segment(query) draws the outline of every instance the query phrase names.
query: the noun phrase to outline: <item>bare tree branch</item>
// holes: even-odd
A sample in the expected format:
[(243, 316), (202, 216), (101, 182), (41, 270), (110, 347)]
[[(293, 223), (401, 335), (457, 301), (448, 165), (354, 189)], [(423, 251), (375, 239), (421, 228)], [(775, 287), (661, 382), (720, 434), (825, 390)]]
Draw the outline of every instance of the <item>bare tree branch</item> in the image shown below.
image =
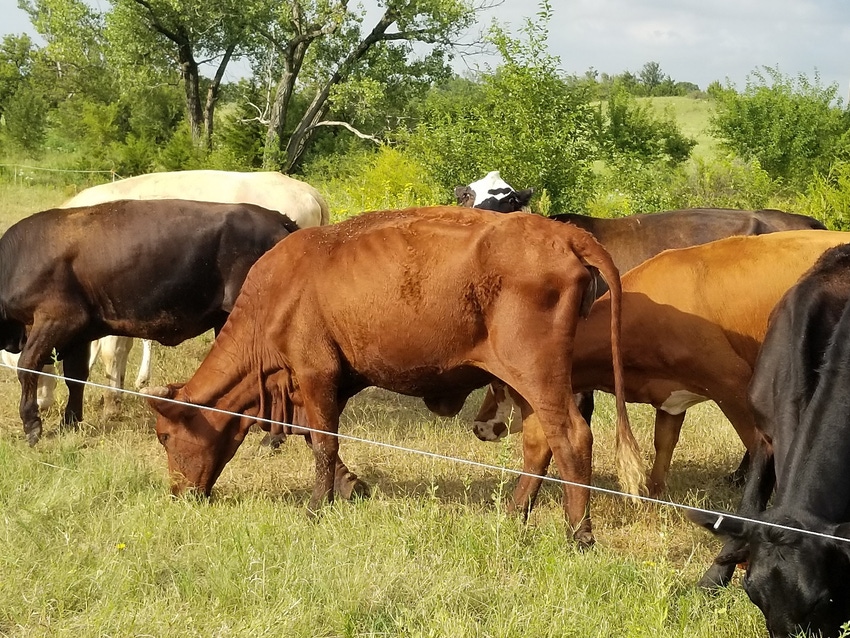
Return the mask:
[(363, 133), (347, 122), (337, 121), (323, 120), (307, 128), (304, 132), (312, 130), (320, 126), (339, 126), (345, 128), (362, 139), (371, 141), (380, 146), (385, 143), (377, 137)]

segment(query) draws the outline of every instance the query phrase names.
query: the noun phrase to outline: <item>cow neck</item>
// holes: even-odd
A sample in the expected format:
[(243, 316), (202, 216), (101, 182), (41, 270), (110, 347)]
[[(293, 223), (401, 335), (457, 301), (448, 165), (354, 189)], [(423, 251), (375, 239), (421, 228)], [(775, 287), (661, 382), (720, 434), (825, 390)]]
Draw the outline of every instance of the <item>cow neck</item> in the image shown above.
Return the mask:
[[(224, 411), (257, 416), (261, 401), (260, 394), (259, 365), (249, 356), (253, 349), (237, 342), (230, 335), (229, 331), (223, 330), (217, 338), (211, 350), (195, 374), (183, 388), (184, 398), (189, 402), (216, 408)], [(230, 416), (210, 414), (211, 422), (229, 421)]]

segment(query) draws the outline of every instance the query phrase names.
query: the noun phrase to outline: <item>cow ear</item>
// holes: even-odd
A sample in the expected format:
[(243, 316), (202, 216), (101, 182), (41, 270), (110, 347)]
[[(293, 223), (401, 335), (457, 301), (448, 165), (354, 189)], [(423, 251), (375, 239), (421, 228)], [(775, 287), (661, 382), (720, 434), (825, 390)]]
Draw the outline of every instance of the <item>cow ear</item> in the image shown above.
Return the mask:
[(534, 188), (530, 188), (516, 192), (516, 197), (519, 204), (522, 207), (528, 206), (534, 192)]
[(459, 205), (465, 207), (473, 207), (475, 195), (473, 190), (468, 186), (457, 186), (455, 189), (456, 198)]
[(746, 539), (747, 535), (745, 525), (743, 521), (727, 516), (721, 513), (715, 513), (692, 510), (687, 512), (687, 516), (693, 523), (706, 529), (716, 535), (734, 539)]

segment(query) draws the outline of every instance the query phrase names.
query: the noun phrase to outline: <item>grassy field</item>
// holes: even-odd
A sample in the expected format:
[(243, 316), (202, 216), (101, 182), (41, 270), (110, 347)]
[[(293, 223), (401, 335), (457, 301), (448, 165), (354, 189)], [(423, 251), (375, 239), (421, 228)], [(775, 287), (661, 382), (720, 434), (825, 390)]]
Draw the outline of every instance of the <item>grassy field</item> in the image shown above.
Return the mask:
[[(314, 472), (311, 453), (295, 436), (275, 454), (259, 447), (260, 434), (251, 433), (218, 482), (211, 502), (169, 497), (165, 457), (152, 432), (153, 417), (141, 399), (128, 396), (120, 417), (105, 421), (99, 405), (100, 389), (87, 391), (85, 423), (77, 430), (60, 432), (58, 407), (45, 414), (45, 437), (34, 449), (26, 446), (17, 412), (19, 385), (10, 370), (0, 370), (0, 636), (199, 636), (377, 637), (382, 636), (534, 637), (551, 636), (753, 637), (766, 635), (760, 615), (738, 585), (709, 596), (693, 587), (720, 545), (671, 507), (636, 504), (616, 496), (596, 495), (592, 500), (597, 546), (582, 553), (569, 541), (556, 485), (547, 486), (527, 526), (504, 514), (502, 506), (515, 481), (508, 474), (351, 441), (340, 444), (346, 463), (375, 489), (371, 499), (333, 504), (315, 523), (304, 515)], [(481, 444), (468, 429), (480, 393), (453, 420), (433, 417), (420, 401), (369, 389), (351, 401), (341, 424), (342, 434), (514, 468), (521, 465), (519, 440)], [(733, 507), (739, 495), (723, 478), (737, 465), (743, 447), (713, 405), (690, 410), (673, 464), (668, 497), (677, 502), (723, 508)], [(212, 343), (208, 334), (176, 348), (156, 348), (153, 384), (188, 379)], [(67, 195), (60, 189), (0, 187), (0, 230), (25, 214), (60, 202)], [(594, 427), (594, 485), (615, 488), (612, 402), (603, 398)], [(648, 463), (651, 459), (652, 413), (643, 406), (631, 406), (634, 427)], [(138, 352), (132, 353), (130, 377), (134, 375)], [(92, 380), (103, 382), (102, 372), (96, 369)]]

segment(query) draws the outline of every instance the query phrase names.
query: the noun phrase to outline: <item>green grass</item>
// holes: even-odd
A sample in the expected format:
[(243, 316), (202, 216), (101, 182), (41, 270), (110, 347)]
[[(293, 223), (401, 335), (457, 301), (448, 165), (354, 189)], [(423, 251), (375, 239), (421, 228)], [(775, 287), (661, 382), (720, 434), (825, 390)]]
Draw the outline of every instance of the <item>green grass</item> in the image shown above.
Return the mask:
[[(10, 370), (0, 371), (0, 637), (174, 636), (446, 636), (471, 637), (556, 636), (749, 637), (765, 635), (761, 616), (737, 584), (716, 595), (705, 595), (693, 586), (720, 546), (711, 536), (689, 524), (678, 509), (635, 504), (615, 496), (597, 495), (591, 499), (597, 546), (582, 554), (569, 539), (557, 486), (546, 485), (527, 526), (504, 514), (503, 506), (514, 480), (506, 474), (347, 440), (340, 447), (347, 464), (375, 489), (369, 500), (335, 503), (314, 523), (304, 513), (313, 479), (313, 457), (298, 437), (292, 437), (276, 454), (259, 447), (259, 434), (251, 433), (218, 481), (211, 502), (169, 497), (165, 455), (152, 433), (153, 416), (140, 398), (126, 397), (120, 417), (106, 421), (99, 406), (100, 389), (86, 391), (86, 420), (77, 431), (58, 431), (59, 408), (45, 414), (45, 436), (34, 449), (25, 444), (17, 411), (19, 385)], [(344, 434), (515, 468), (521, 464), (519, 439), (489, 445), (478, 441), (467, 428), (481, 394), (472, 398), (457, 419), (439, 419), (426, 411), (421, 401), (368, 389), (349, 403), (340, 428)], [(673, 464), (668, 497), (676, 502), (730, 508), (740, 496), (723, 479), (738, 463), (743, 448), (729, 425), (711, 405), (690, 410)], [(205, 335), (174, 348), (156, 347), (153, 384), (187, 380), (211, 345), (211, 336)], [(594, 427), (594, 485), (615, 488), (612, 401), (602, 398)], [(63, 200), (64, 192), (29, 186), (24, 190), (3, 189), (0, 225)], [(652, 410), (632, 405), (633, 424), (648, 464), (651, 457)], [(131, 379), (140, 353), (131, 353)], [(102, 372), (96, 368), (92, 380), (103, 382)]]

